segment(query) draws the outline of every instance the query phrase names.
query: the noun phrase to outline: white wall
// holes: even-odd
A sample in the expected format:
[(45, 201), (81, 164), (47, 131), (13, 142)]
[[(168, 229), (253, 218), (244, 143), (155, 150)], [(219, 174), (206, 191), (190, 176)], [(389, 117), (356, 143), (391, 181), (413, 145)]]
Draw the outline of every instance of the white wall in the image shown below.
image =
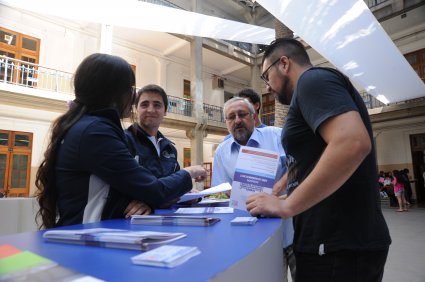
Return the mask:
[(375, 135), (377, 155), (377, 161), (378, 165), (385, 165), (408, 164), (412, 163), (411, 149), (410, 142), (410, 135), (416, 134), (425, 133), (425, 124), (413, 124), (409, 125), (401, 125), (398, 127), (396, 126), (382, 130), (378, 129), (374, 131)]
[(51, 112), (38, 110), (33, 110), (4, 105), (0, 105), (0, 110), (1, 114), (0, 119), (0, 129), (14, 131), (33, 132), (32, 157), (31, 166), (39, 166), (43, 154), (47, 145), (47, 138), (50, 128), (51, 122), (60, 114)]
[(44, 67), (61, 70), (67, 72), (73, 72), (78, 64), (85, 56), (94, 52), (97, 50), (97, 41), (95, 31), (88, 32), (83, 30), (78, 26), (66, 26), (58, 22), (52, 23), (51, 19), (39, 16), (35, 16), (25, 12), (21, 12), (2, 5), (0, 7), (1, 10), (0, 25), (8, 29), (40, 39), (40, 59), (39, 64)]

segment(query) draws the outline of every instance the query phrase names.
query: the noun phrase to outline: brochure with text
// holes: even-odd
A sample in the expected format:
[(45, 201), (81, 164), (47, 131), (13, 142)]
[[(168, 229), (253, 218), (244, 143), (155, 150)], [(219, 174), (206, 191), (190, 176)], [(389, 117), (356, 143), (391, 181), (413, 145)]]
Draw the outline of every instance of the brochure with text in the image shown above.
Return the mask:
[(222, 183), (222, 184), (194, 193), (195, 192), (190, 192), (185, 194), (181, 196), (180, 200), (177, 202), (179, 203), (199, 198), (219, 193), (221, 193), (229, 191), (232, 189), (231, 185), (228, 183)]
[(186, 237), (186, 234), (182, 233), (161, 232), (147, 231), (134, 231), (117, 229), (99, 228), (94, 228), (90, 229), (68, 230), (49, 230), (44, 233), (43, 236), (46, 240), (52, 242), (85, 245), (102, 247), (115, 248), (131, 249), (144, 251), (152, 249), (164, 244), (166, 244), (182, 238)]
[(233, 213), (235, 209), (228, 207), (194, 207), (192, 208), (178, 208), (175, 212), (175, 213), (180, 214), (220, 214)]
[(197, 247), (183, 246), (166, 245), (133, 257), (131, 259), (133, 263), (141, 265), (161, 267), (172, 268), (177, 266), (185, 262), (191, 258), (195, 256), (200, 254), (200, 251)]
[(218, 218), (209, 217), (201, 216), (185, 216), (163, 215), (131, 215), (131, 224), (155, 225), (171, 225), (194, 226), (209, 226), (214, 224), (221, 220)]
[(246, 198), (252, 194), (260, 192), (271, 193), (275, 180), (279, 159), (279, 153), (267, 150), (250, 147), (242, 146), (240, 150), (236, 164), (235, 174), (234, 175), (229, 206), (238, 209), (246, 211)]

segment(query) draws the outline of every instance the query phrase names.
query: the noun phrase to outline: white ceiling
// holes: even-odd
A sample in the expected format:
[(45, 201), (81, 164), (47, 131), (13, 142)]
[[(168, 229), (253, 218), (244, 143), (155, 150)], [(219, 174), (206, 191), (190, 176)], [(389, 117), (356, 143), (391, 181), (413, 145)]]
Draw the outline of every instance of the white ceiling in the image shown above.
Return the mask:
[[(142, 47), (146, 51), (161, 57), (175, 59), (185, 62), (190, 61), (190, 43), (181, 37), (167, 33), (150, 31), (120, 27), (114, 27), (113, 33), (114, 38), (132, 43)], [(207, 68), (208, 72), (223, 77), (228, 76), (243, 81), (248, 82), (250, 81), (251, 71), (249, 66), (228, 57), (223, 56), (206, 48), (203, 48), (203, 65)]]

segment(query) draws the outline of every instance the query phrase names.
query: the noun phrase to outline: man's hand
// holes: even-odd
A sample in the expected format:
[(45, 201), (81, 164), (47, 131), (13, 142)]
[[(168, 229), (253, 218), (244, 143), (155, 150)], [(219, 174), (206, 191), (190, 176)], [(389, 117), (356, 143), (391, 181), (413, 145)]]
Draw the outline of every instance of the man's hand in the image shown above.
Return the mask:
[(247, 210), (254, 216), (261, 216), (282, 217), (286, 217), (283, 212), (284, 200), (281, 199), (273, 195), (268, 194), (263, 192), (257, 193), (248, 197), (246, 203)]
[(152, 211), (150, 207), (144, 203), (137, 200), (132, 200), (127, 207), (124, 212), (125, 216), (125, 218), (128, 218), (132, 216), (130, 215), (137, 215), (135, 214), (144, 215), (149, 215)]
[[(181, 204), (190, 205), (196, 204), (202, 200), (202, 198), (197, 198), (183, 202), (179, 203)], [(200, 191), (195, 188), (191, 188), (193, 189), (188, 193), (197, 193)]]
[(204, 181), (207, 177), (207, 170), (203, 167), (198, 165), (196, 166), (192, 166), (183, 168), (183, 170), (186, 170), (195, 181), (196, 182), (200, 182)]

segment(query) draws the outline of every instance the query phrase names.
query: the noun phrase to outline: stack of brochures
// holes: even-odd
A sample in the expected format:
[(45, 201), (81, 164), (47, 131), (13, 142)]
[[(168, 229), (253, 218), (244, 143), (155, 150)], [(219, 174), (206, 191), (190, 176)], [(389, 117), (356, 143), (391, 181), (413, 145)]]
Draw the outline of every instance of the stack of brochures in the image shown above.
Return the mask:
[(185, 262), (196, 255), (200, 254), (199, 248), (195, 247), (167, 245), (166, 245), (130, 258), (134, 264), (171, 268), (179, 265)]
[(175, 212), (175, 213), (180, 214), (210, 214), (214, 213), (219, 214), (233, 213), (234, 211), (234, 209), (229, 207), (196, 207), (192, 208), (178, 208)]
[(209, 226), (216, 223), (221, 220), (218, 218), (199, 216), (184, 216), (162, 215), (132, 215), (131, 220), (131, 224), (158, 225), (174, 225), (197, 226)]
[(231, 222), (232, 225), (254, 225), (256, 223), (258, 219), (255, 217), (235, 217)]
[(76, 244), (94, 246), (114, 248), (132, 249), (144, 251), (153, 249), (163, 244), (166, 244), (182, 238), (186, 237), (186, 234), (182, 233), (159, 232), (145, 231), (136, 231), (102, 228), (93, 228), (91, 229), (67, 230), (49, 230), (44, 233), (43, 236), (46, 240), (52, 242)]

